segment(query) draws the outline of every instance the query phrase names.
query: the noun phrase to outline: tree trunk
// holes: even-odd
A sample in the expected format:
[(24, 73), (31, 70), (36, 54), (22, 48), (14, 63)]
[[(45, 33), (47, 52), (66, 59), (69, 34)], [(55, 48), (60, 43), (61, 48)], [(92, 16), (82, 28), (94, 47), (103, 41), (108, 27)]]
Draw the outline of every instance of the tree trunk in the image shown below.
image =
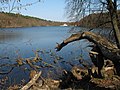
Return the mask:
[(58, 51), (59, 51), (65, 46), (69, 43), (71, 43), (71, 42), (83, 39), (87, 39), (89, 41), (94, 43), (100, 50), (103, 57), (112, 61), (117, 67), (116, 66), (117, 70), (117, 71), (119, 74), (120, 76), (120, 67), (117, 66), (120, 66), (120, 62), (119, 64), (120, 60), (120, 50), (117, 46), (110, 42), (105, 38), (101, 36), (91, 32), (82, 32), (84, 33), (79, 33), (71, 35), (70, 37), (65, 40), (60, 44), (58, 44), (56, 48), (57, 50)]
[(118, 48), (120, 49), (120, 32), (118, 27), (118, 23), (117, 12), (117, 3), (116, 5), (117, 1), (118, 0), (114, 0), (114, 2), (111, 0), (106, 0), (108, 4), (108, 8), (107, 8), (109, 11), (111, 19), (112, 26), (114, 31), (114, 34), (116, 42)]

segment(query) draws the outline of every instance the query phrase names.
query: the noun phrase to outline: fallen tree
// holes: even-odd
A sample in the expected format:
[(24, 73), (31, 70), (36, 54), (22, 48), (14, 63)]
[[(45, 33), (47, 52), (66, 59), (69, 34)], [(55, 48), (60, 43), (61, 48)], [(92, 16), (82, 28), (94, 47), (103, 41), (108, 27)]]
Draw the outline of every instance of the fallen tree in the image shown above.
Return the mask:
[[(116, 68), (116, 72), (119, 76), (120, 74), (120, 50), (117, 46), (106, 39), (106, 38), (92, 32), (86, 32), (88, 31), (80, 33), (73, 34), (68, 38), (62, 42), (63, 43), (57, 45), (56, 47), (57, 51), (60, 51), (63, 47), (72, 42), (77, 41), (83, 39), (87, 39), (89, 41), (94, 43), (95, 44), (92, 50), (93, 50), (92, 53), (94, 55), (94, 53), (93, 52), (95, 52), (99, 54), (95, 54), (96, 55), (97, 56), (90, 59), (92, 59), (95, 66), (99, 67), (98, 68), (98, 74), (99, 72), (102, 68), (104, 64), (104, 60), (107, 59), (111, 60), (114, 64), (115, 70)], [(95, 61), (99, 64), (95, 65), (95, 64), (93, 58), (97, 60)], [(95, 49), (96, 47), (96, 51)]]

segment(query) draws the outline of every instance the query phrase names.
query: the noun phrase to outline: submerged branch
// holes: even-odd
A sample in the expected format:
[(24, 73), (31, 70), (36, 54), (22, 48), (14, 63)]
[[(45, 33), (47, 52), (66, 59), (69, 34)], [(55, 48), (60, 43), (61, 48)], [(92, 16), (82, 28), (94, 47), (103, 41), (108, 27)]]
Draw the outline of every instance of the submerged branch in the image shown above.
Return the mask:
[(13, 72), (11, 71), (15, 68), (13, 66), (9, 71), (5, 72), (0, 72), (0, 75), (9, 74), (11, 72)]

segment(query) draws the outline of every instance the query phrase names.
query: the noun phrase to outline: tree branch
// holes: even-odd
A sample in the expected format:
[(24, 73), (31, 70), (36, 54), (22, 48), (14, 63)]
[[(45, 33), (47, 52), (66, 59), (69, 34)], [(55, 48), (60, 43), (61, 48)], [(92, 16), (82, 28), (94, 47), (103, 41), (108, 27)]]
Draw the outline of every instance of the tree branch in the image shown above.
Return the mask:
[(80, 40), (82, 34), (80, 33), (76, 33), (78, 34), (72, 34), (68, 39), (64, 40), (61, 44), (57, 43), (56, 49), (58, 50), (56, 51), (59, 51), (65, 46), (69, 43), (79, 40)]
[(109, 59), (115, 62), (116, 62), (120, 61), (120, 49), (117, 48), (117, 46), (110, 42), (105, 38), (92, 32), (82, 32), (84, 33), (79, 33), (71, 35), (70, 37), (65, 40), (60, 44), (59, 43), (56, 47), (57, 51), (59, 51), (65, 46), (69, 43), (83, 39), (87, 39), (88, 41), (92, 42), (96, 45), (98, 46), (101, 51), (101, 52), (105, 58)]

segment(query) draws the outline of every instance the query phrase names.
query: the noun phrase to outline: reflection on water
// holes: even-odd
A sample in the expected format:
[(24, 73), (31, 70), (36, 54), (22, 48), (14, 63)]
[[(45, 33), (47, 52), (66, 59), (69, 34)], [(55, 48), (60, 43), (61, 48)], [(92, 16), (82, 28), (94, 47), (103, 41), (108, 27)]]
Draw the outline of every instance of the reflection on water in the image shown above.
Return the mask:
[(21, 33), (13, 32), (14, 31), (10, 31), (6, 30), (8, 31), (4, 30), (1, 29), (0, 32), (0, 43), (3, 44), (3, 43), (11, 41), (17, 39), (20, 35), (21, 37)]
[[(83, 40), (76, 42), (70, 44), (65, 47), (59, 52), (55, 52), (55, 47), (57, 42), (61, 42), (65, 39), (72, 34), (71, 29), (73, 27), (61, 27), (57, 26), (53, 27), (52, 26), (50, 27), (41, 27), (23, 28), (17, 28), (1, 29), (0, 32), (0, 60), (1, 64), (11, 63), (15, 63), (17, 58), (19, 57), (23, 58), (34, 57), (35, 55), (34, 51), (39, 50), (45, 50), (50, 52), (50, 51), (54, 52), (63, 58), (63, 61), (70, 61), (74, 64), (79, 61), (77, 60), (80, 55), (86, 60), (90, 60), (90, 58), (88, 56), (88, 50), (91, 48), (86, 48), (86, 47), (89, 43), (84, 40)], [(28, 79), (28, 75), (27, 71), (25, 72), (21, 72), (21, 70), (23, 70), (24, 65), (23, 67), (18, 69), (16, 67), (10, 75), (12, 79), (19, 76), (21, 77), (16, 79), (19, 81), (22, 80), (24, 77), (27, 81)], [(41, 55), (41, 56), (45, 62), (51, 63), (53, 62), (51, 58), (51, 56), (47, 55)], [(63, 63), (60, 63), (59, 66), (66, 69), (69, 69), (69, 67)], [(81, 29), (79, 26), (76, 31)], [(58, 66), (57, 64), (56, 66)]]
[[(25, 57), (24, 58), (33, 56), (35, 54), (31, 51), (41, 49), (54, 50), (55, 52), (55, 47), (57, 42), (60, 42), (65, 39), (72, 34), (67, 32), (72, 29), (70, 28), (72, 27), (33, 27), (31, 28), (18, 28), (2, 29), (0, 32), (1, 32), (0, 35), (0, 48), (1, 48), (0, 52), (3, 56), (5, 55), (9, 57), (10, 58), (17, 58), (15, 57), (18, 53), (21, 57)], [(72, 51), (77, 48), (75, 46), (80, 47), (80, 46), (76, 44), (74, 45), (70, 45), (65, 48), (58, 53), (64, 53)], [(81, 47), (86, 46), (82, 44)]]

